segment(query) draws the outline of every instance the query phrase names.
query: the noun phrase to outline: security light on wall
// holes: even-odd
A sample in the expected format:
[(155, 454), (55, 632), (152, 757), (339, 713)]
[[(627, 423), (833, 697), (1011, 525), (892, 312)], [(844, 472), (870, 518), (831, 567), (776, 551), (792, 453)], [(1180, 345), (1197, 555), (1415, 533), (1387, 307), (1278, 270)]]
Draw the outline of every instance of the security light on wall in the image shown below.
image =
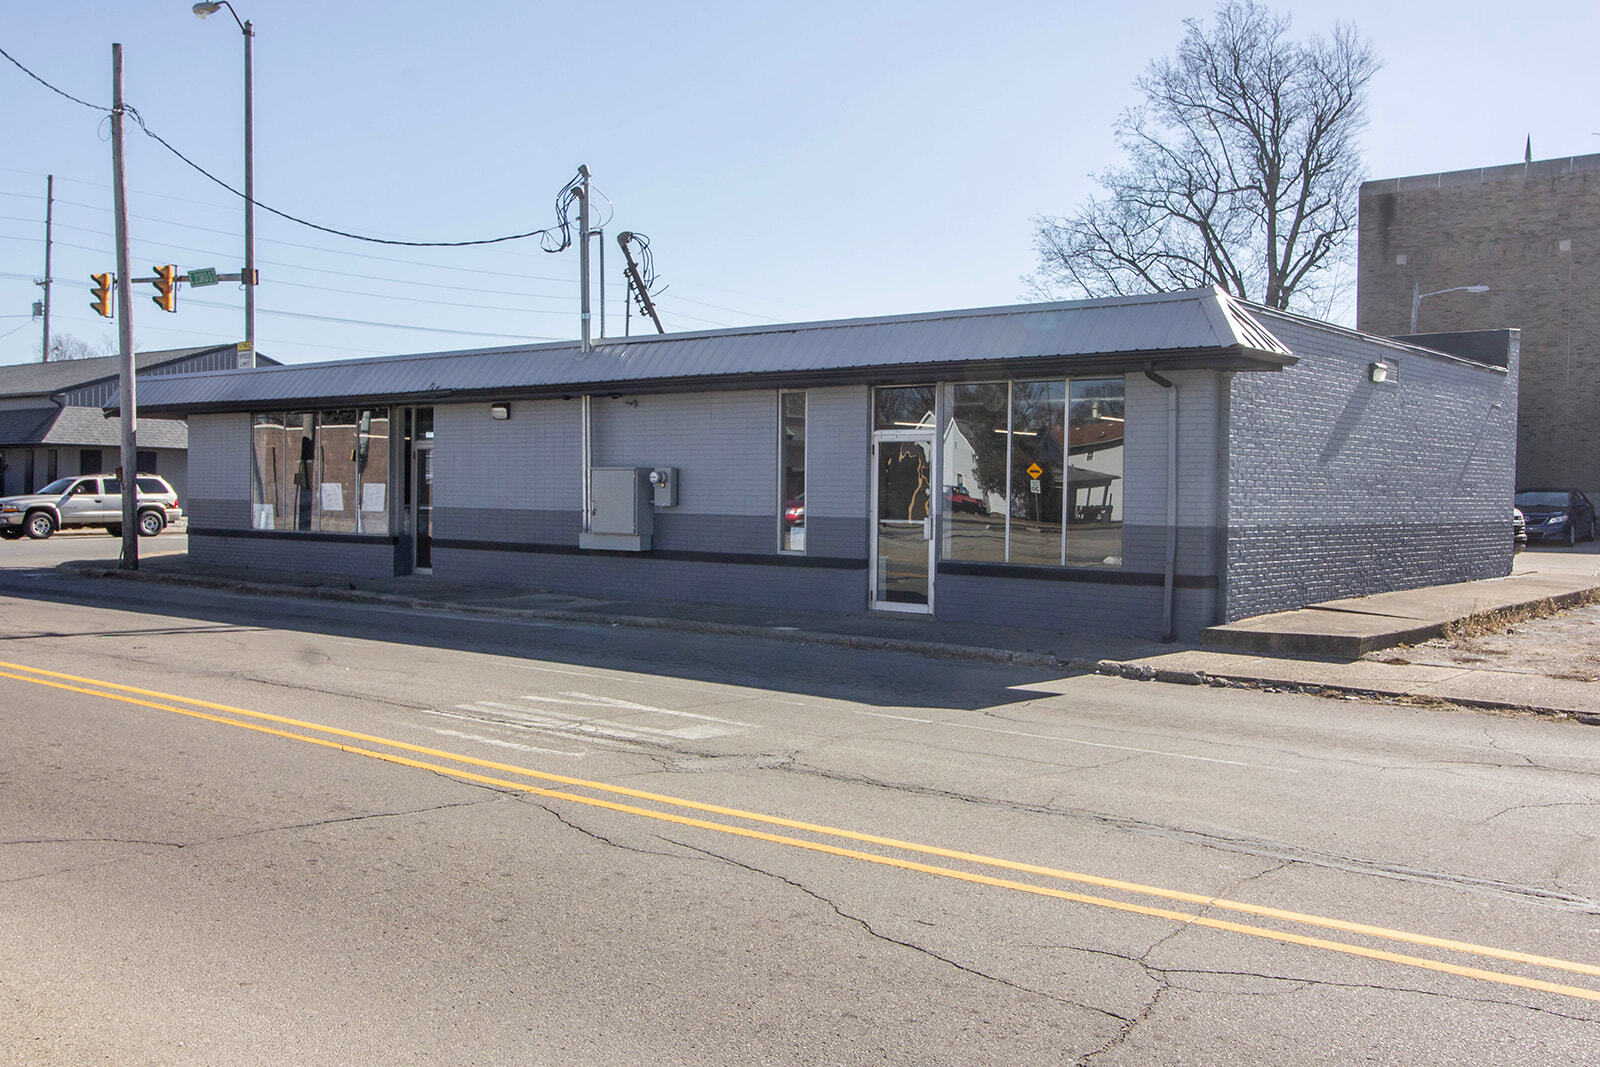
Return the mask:
[(1370, 380), (1374, 383), (1384, 383), (1388, 381), (1390, 372), (1387, 364), (1382, 362), (1372, 362), (1369, 367), (1369, 374)]
[(505, 420), (509, 418), (509, 405), (505, 403), (493, 403), (489, 409), (492, 420)]

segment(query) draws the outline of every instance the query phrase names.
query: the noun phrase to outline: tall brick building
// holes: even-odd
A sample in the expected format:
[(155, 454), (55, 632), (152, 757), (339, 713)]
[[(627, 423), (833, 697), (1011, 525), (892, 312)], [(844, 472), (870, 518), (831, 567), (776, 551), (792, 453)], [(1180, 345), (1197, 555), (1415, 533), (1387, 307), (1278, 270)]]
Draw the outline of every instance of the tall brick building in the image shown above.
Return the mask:
[(1600, 490), (1600, 449), (1592, 446), (1600, 427), (1600, 154), (1367, 182), (1360, 189), (1357, 327), (1364, 332), (1393, 336), (1410, 333), (1414, 294), (1471, 286), (1489, 286), (1488, 293), (1452, 292), (1421, 300), (1416, 330), (1425, 333), (1520, 327), (1522, 360), (1518, 411), (1517, 484)]

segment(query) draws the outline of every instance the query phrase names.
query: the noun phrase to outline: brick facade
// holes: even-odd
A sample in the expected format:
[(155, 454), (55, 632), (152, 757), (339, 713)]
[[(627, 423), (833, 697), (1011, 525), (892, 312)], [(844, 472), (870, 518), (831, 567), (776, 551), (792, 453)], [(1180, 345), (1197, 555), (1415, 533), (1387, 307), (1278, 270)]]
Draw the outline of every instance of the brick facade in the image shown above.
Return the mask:
[[(1223, 613), (1226, 621), (1326, 600), (1400, 589), (1501, 576), (1510, 572), (1518, 362), (1515, 330), (1473, 338), (1495, 343), (1507, 366), (1503, 368), (1406, 345), (1388, 344), (1355, 332), (1291, 315), (1256, 309), (1257, 318), (1303, 358), (1282, 374), (1237, 375), (1232, 379), (1227, 458), (1227, 537)], [(1382, 362), (1387, 380), (1374, 383), (1370, 367)]]
[(1414, 285), (1427, 292), (1471, 285), (1489, 285), (1488, 294), (1448, 293), (1421, 301), (1418, 330), (1428, 332), (1520, 328), (1522, 356), (1516, 470), (1516, 484), (1600, 489), (1600, 454), (1587, 446), (1600, 416), (1600, 154), (1481, 169), (1367, 182), (1360, 191), (1357, 325), (1363, 331), (1391, 336), (1409, 333)]

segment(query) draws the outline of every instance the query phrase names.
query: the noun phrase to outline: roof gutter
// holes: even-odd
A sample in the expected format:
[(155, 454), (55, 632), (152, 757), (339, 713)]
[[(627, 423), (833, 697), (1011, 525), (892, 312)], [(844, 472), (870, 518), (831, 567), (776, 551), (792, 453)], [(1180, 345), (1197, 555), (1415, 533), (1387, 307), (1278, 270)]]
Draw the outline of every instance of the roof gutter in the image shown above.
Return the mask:
[[(527, 385), (508, 384), (421, 392), (355, 392), (319, 396), (291, 395), (162, 402), (159, 392), (189, 376), (141, 382), (140, 413), (164, 416), (364, 405), (400, 405), (447, 398), (453, 402), (480, 400), (570, 399), (585, 395), (610, 396), (782, 388), (805, 388), (855, 384), (886, 385), (940, 381), (965, 382), (1055, 375), (1077, 377), (1133, 374), (1154, 366), (1166, 371), (1191, 369), (1278, 372), (1298, 359), (1264, 354), (1251, 349), (1232, 346), (1220, 349), (1063, 356), (1008, 357), (800, 370), (781, 370), (692, 376), (556, 382)], [(117, 414), (116, 399), (104, 408), (108, 416)], [(206, 377), (240, 372), (210, 372)], [(258, 379), (240, 375), (247, 383)]]

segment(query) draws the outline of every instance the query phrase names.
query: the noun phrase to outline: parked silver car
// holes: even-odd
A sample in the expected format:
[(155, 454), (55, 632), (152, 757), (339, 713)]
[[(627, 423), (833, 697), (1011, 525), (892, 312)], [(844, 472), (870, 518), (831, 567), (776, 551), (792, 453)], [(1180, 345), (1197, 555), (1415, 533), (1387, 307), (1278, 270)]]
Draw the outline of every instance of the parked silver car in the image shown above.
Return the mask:
[[(60, 528), (102, 527), (115, 536), (122, 535), (122, 487), (115, 475), (85, 475), (58, 479), (36, 493), (0, 499), (0, 538), (19, 539), (23, 534), (36, 539), (48, 538)], [(138, 533), (142, 536), (154, 536), (171, 523), (183, 518), (176, 491), (158, 475), (136, 475)]]

